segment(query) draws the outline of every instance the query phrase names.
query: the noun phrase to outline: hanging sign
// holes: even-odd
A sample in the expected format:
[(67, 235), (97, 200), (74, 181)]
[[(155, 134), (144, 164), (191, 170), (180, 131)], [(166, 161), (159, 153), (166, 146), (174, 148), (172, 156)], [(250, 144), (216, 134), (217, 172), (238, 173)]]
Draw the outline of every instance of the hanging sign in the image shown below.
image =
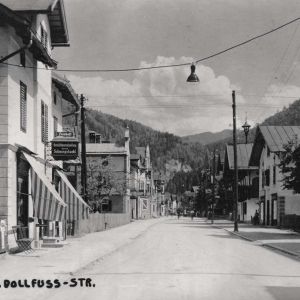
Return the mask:
[(51, 141), (52, 145), (52, 157), (56, 160), (67, 160), (76, 159), (78, 156), (78, 146), (79, 142), (74, 136), (72, 132), (59, 132), (57, 136)]

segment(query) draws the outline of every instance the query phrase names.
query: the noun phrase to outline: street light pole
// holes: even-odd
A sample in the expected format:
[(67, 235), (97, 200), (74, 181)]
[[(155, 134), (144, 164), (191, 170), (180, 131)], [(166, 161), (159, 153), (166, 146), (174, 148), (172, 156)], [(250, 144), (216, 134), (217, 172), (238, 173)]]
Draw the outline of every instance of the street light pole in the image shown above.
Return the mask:
[(213, 181), (212, 198), (212, 215), (211, 224), (215, 223), (214, 222), (214, 211), (215, 195), (215, 153), (216, 149), (214, 147), (213, 158)]
[(233, 105), (232, 103), (233, 113), (233, 139), (234, 159), (234, 172), (235, 176), (234, 177), (234, 205), (235, 210), (234, 221), (234, 231), (237, 232), (238, 230), (238, 177), (237, 158), (237, 151), (236, 132), (236, 108), (235, 95), (235, 91), (232, 91), (232, 97)]

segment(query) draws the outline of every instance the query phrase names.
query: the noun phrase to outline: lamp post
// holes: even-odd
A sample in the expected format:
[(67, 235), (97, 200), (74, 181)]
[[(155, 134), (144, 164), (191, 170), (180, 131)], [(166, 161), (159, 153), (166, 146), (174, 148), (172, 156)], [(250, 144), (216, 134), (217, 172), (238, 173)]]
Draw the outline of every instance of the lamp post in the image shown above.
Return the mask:
[(247, 116), (246, 119), (245, 123), (242, 127), (244, 131), (246, 140), (246, 145), (247, 143), (247, 139), (250, 127), (252, 126), (248, 124), (247, 121)]

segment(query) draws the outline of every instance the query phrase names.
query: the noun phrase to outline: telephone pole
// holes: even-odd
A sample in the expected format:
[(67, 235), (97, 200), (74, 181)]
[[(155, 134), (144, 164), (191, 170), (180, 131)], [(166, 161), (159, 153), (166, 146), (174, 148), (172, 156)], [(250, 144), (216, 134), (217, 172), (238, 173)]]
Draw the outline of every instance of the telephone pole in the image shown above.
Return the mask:
[(234, 220), (234, 231), (238, 231), (238, 177), (237, 158), (237, 151), (236, 132), (236, 108), (235, 95), (235, 91), (232, 91), (232, 97), (233, 105), (232, 103), (233, 111), (233, 139), (234, 159), (234, 172), (235, 176), (234, 177), (234, 207), (235, 211)]
[(86, 148), (85, 129), (85, 109), (84, 104), (85, 98), (83, 94), (82, 93), (80, 98), (81, 102), (81, 154), (82, 158), (81, 175), (82, 194), (83, 198), (84, 201), (87, 202), (87, 197), (86, 193), (87, 187), (87, 180), (86, 175), (87, 171), (86, 164)]

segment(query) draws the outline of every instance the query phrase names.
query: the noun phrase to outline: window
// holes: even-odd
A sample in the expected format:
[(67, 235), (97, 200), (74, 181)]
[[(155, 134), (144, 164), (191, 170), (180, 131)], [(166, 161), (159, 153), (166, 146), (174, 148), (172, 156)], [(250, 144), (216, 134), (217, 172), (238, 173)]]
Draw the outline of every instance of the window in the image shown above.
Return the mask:
[(57, 97), (56, 92), (54, 92), (53, 99), (55, 106), (57, 103)]
[(142, 191), (144, 191), (144, 182), (142, 182), (144, 181), (140, 182), (139, 190)]
[(27, 122), (27, 86), (22, 82), (20, 82), (20, 127), (23, 132), (26, 132)]
[(54, 137), (58, 136), (57, 135), (58, 129), (58, 120), (55, 116), (53, 119), (54, 122), (53, 123), (54, 128), (53, 126), (54, 130)]
[(267, 157), (271, 156), (270, 155), (270, 150), (267, 146)]
[(21, 51), (20, 54), (20, 64), (22, 67), (26, 67), (26, 60), (25, 51)]
[(43, 143), (47, 143), (48, 139), (48, 107), (42, 100), (41, 105), (41, 133), (42, 141)]
[(147, 210), (148, 208), (148, 203), (147, 199), (143, 199), (142, 202), (142, 208), (143, 210)]
[(264, 188), (265, 184), (265, 171), (262, 171), (262, 188)]
[(270, 185), (270, 169), (268, 168), (265, 172), (265, 185), (268, 186)]
[(44, 47), (47, 48), (48, 40), (48, 35), (45, 29), (41, 23), (41, 41)]
[(276, 165), (274, 165), (273, 168), (273, 185), (276, 185)]

